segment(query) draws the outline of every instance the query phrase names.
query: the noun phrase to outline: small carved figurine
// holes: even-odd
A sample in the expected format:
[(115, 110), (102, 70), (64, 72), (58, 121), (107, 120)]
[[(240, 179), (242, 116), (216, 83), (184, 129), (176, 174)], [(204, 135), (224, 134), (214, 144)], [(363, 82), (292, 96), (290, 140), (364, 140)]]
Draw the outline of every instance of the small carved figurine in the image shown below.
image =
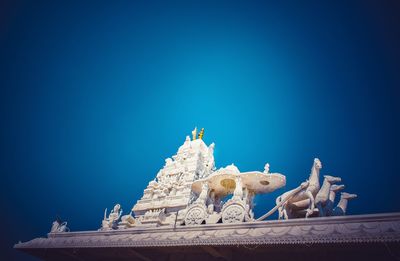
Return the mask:
[(267, 174), (269, 173), (270, 166), (269, 163), (266, 163), (264, 167), (264, 173)]
[(122, 210), (120, 204), (116, 204), (113, 209), (110, 213), (107, 219), (106, 215), (107, 217), (107, 207), (105, 210), (104, 214), (104, 218), (102, 222), (102, 230), (115, 229), (119, 228), (118, 227), (118, 222), (122, 214)]
[(52, 223), (51, 231), (49, 232), (53, 233), (64, 232), (68, 232), (70, 231), (68, 227), (67, 226), (67, 222), (62, 222), (60, 218), (56, 217), (58, 218)]

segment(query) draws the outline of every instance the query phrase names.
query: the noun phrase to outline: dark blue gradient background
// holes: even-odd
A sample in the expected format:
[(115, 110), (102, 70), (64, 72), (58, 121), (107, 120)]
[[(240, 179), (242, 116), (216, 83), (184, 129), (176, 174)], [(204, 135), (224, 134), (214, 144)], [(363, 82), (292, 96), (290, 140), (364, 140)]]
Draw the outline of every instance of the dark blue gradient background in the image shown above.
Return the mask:
[[(359, 198), (348, 205), (350, 214), (400, 211), (399, 194), (399, 95), (396, 89), (400, 88), (400, 9), (395, 1), (323, 2), (305, 3), (283, 1), (280, 5), (263, 2), (219, 2), (189, 1), (168, 3), (120, 1), (81, 3), (77, 1), (9, 1), (0, 5), (0, 108), (1, 239), (2, 254), (11, 259), (30, 259), (10, 248), (15, 243), (46, 235), (57, 214), (67, 220), (72, 230), (91, 230), (99, 228), (105, 208), (119, 202), (127, 213), (162, 166), (165, 158), (173, 155), (194, 126), (205, 128), (205, 143), (216, 142), (215, 156), (217, 168), (234, 162), (242, 171), (261, 170), (266, 162), (271, 163), (271, 170), (285, 174), (287, 178), (287, 189), (293, 188), (308, 177), (313, 158), (319, 156), (324, 166), (322, 173), (341, 176), (349, 192), (358, 194)], [(260, 215), (272, 208), (277, 193), (256, 198), (256, 214)]]

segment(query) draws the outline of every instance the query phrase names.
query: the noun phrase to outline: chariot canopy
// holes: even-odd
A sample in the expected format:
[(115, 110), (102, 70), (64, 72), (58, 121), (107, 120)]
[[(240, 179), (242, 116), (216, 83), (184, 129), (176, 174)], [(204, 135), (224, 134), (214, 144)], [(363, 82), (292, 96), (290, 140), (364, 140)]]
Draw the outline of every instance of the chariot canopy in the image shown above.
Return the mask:
[(286, 180), (285, 176), (279, 173), (265, 173), (257, 171), (253, 171), (240, 173), (234, 173), (227, 171), (222, 172), (216, 173), (211, 175), (206, 178), (194, 181), (192, 185), (192, 191), (197, 194), (200, 194), (202, 189), (202, 185), (204, 182), (208, 183), (209, 190), (214, 193), (215, 196), (220, 198), (233, 193), (236, 187), (236, 178), (240, 178), (242, 182), (242, 188), (248, 190), (249, 193), (256, 194), (264, 194), (272, 192), (286, 185)]

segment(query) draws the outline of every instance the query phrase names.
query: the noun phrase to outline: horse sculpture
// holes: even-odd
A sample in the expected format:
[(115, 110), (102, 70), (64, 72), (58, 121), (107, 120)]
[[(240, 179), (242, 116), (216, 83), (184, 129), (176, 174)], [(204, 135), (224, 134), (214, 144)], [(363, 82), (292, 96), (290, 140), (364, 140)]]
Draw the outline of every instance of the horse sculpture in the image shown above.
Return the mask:
[(346, 214), (347, 207), (348, 203), (348, 201), (357, 197), (357, 195), (344, 192), (343, 193), (342, 191), (340, 200), (338, 204), (333, 210), (333, 215), (337, 216), (341, 216)]
[(52, 224), (51, 231), (49, 232), (53, 233), (64, 232), (69, 232), (70, 230), (67, 226), (67, 222), (62, 222), (58, 217)]
[[(341, 182), (341, 178), (327, 175), (324, 175), (324, 179), (321, 187), (315, 197), (315, 206), (317, 207), (318, 211), (314, 210), (320, 217), (326, 215), (324, 209), (327, 204), (331, 190), (331, 186), (337, 182)], [(305, 212), (304, 210), (308, 207), (310, 203), (310, 199), (306, 199), (301, 201), (295, 202), (291, 204), (291, 212), (296, 211), (295, 216), (304, 217), (306, 213)]]
[(328, 200), (325, 206), (324, 211), (324, 212), (326, 216), (331, 216), (333, 213), (334, 204), (337, 192), (344, 189), (345, 187), (346, 186), (342, 184), (340, 185), (337, 185), (335, 184), (331, 186)]
[(320, 190), (319, 175), (322, 165), (321, 161), (317, 158), (315, 158), (308, 181), (308, 186), (304, 188), (293, 194), (293, 190), (286, 192), (280, 196), (276, 200), (276, 205), (282, 205), (278, 208), (279, 214), (279, 219), (283, 218), (288, 219), (291, 211), (291, 206), (297, 202), (309, 199), (306, 215), (305, 217), (307, 218), (314, 212), (315, 202), (315, 197), (319, 190)]
[(315, 199), (315, 203), (317, 207), (319, 212), (319, 216), (325, 216), (324, 209), (329, 199), (330, 192), (331, 188), (332, 185), (336, 183), (341, 182), (341, 178), (339, 177), (335, 177), (327, 175), (325, 175), (324, 178), (323, 184), (320, 190), (317, 194)]

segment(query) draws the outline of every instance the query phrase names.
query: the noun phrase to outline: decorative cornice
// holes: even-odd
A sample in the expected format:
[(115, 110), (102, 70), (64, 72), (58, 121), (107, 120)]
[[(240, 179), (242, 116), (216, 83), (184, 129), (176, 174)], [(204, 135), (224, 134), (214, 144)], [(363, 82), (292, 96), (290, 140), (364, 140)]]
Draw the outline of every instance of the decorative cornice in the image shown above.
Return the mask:
[(47, 238), (37, 238), (27, 242), (17, 244), (13, 247), (20, 249), (67, 248), (95, 248), (130, 247), (157, 247), (180, 246), (225, 245), (268, 245), (291, 244), (325, 244), (348, 243), (398, 242), (400, 242), (400, 213), (388, 213), (386, 214), (378, 214), (300, 219), (269, 221), (250, 222), (234, 224), (215, 224), (194, 226), (164, 227), (148, 228), (140, 227), (128, 229), (107, 231), (90, 231), (55, 233), (49, 233)]

